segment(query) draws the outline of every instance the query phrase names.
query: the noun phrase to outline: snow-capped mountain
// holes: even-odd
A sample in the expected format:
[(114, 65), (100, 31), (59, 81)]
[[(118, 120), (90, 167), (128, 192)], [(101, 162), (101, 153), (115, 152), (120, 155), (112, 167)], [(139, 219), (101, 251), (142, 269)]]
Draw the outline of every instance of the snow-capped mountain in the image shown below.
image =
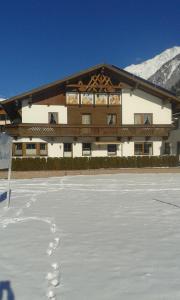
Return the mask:
[(170, 90), (172, 90), (174, 86), (179, 86), (178, 82), (180, 81), (180, 47), (174, 47), (164, 51), (160, 54), (155, 56), (155, 57), (144, 62), (136, 65), (131, 65), (125, 68), (125, 70), (134, 74), (150, 81), (154, 83)]
[(158, 70), (149, 78), (150, 81), (165, 88), (170, 89), (176, 84), (179, 79), (180, 81), (180, 54), (179, 54), (169, 61), (163, 64), (163, 66)]

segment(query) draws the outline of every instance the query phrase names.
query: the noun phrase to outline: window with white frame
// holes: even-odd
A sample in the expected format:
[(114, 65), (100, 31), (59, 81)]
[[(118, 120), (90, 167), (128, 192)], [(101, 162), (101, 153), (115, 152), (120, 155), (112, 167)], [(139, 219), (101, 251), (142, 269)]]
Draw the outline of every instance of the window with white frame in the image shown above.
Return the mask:
[(91, 156), (91, 143), (83, 143), (82, 146), (82, 155), (85, 156)]
[(153, 155), (153, 144), (150, 142), (136, 142), (138, 143), (134, 143), (134, 155)]
[(107, 152), (108, 156), (116, 156), (117, 152), (117, 145), (115, 144), (108, 144), (107, 147)]

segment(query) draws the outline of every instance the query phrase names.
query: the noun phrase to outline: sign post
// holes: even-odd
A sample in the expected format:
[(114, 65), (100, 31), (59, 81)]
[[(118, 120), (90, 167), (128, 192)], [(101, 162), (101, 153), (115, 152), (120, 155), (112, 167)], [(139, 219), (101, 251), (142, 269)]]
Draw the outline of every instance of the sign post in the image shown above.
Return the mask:
[(11, 194), (10, 189), (11, 169), (12, 163), (12, 138), (5, 133), (1, 133), (0, 136), (0, 169), (8, 169), (8, 178), (7, 187), (7, 191), (2, 194), (0, 194), (0, 199), (2, 196), (2, 200), (5, 200), (7, 197), (8, 205), (9, 208), (10, 204), (10, 198)]

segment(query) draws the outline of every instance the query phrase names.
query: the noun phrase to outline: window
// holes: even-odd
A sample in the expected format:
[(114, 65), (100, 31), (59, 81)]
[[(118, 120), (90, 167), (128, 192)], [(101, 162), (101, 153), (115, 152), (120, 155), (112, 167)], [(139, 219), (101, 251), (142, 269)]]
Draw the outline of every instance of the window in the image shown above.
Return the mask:
[(6, 115), (4, 114), (0, 114), (0, 121), (5, 121), (6, 119)]
[(110, 125), (116, 125), (116, 114), (108, 114), (107, 117), (107, 124)]
[(151, 125), (152, 123), (152, 114), (150, 113), (137, 113), (139, 114), (134, 114), (134, 124), (141, 125)]
[(117, 145), (115, 144), (108, 144), (107, 147), (107, 152), (108, 156), (115, 156), (117, 153)]
[(18, 156), (18, 155), (22, 156), (22, 143), (15, 143), (14, 146), (14, 156)]
[(141, 143), (135, 143), (134, 146), (134, 154), (137, 155), (153, 155), (153, 152), (152, 143), (148, 142), (143, 142)]
[(170, 143), (169, 142), (165, 142), (164, 145), (164, 154), (166, 155), (170, 155), (171, 153)]
[(56, 112), (49, 112), (48, 117), (48, 122), (51, 124), (57, 124), (58, 122), (58, 113)]
[(64, 157), (72, 157), (72, 143), (64, 143)]
[(49, 153), (47, 153), (47, 144), (45, 143), (40, 143), (40, 147), (39, 148), (40, 152), (40, 156), (46, 155), (45, 156)]
[(27, 143), (26, 146), (26, 155), (34, 155), (32, 156), (36, 155), (36, 144), (34, 143)]
[[(47, 143), (14, 143), (13, 146), (13, 155), (16, 156), (47, 156), (48, 154), (48, 150), (47, 145), (48, 147)], [(24, 149), (25, 151), (22, 150)]]
[(83, 143), (82, 146), (82, 155), (85, 156), (91, 156), (91, 144), (89, 143)]
[(90, 125), (91, 123), (91, 114), (82, 114), (82, 124), (85, 125)]
[(8, 115), (6, 114), (0, 114), (0, 121), (8, 121), (9, 119)]
[(135, 149), (134, 154), (137, 155), (142, 155), (143, 153), (143, 144), (141, 143), (136, 143), (134, 147), (135, 147), (134, 151)]

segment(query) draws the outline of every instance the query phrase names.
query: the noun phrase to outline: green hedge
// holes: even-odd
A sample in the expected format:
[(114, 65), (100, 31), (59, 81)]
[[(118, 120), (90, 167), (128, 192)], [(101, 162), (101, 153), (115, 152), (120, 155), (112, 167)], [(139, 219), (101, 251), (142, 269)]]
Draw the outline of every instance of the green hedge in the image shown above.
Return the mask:
[(174, 167), (178, 166), (178, 156), (150, 156), (152, 157), (145, 156), (142, 157), (93, 157), (89, 158), (85, 157), (77, 158), (39, 158), (41, 157), (35, 158), (13, 158), (12, 166), (12, 170), (17, 171), (50, 170), (84, 170), (89, 169), (112, 168), (131, 168), (154, 167)]

